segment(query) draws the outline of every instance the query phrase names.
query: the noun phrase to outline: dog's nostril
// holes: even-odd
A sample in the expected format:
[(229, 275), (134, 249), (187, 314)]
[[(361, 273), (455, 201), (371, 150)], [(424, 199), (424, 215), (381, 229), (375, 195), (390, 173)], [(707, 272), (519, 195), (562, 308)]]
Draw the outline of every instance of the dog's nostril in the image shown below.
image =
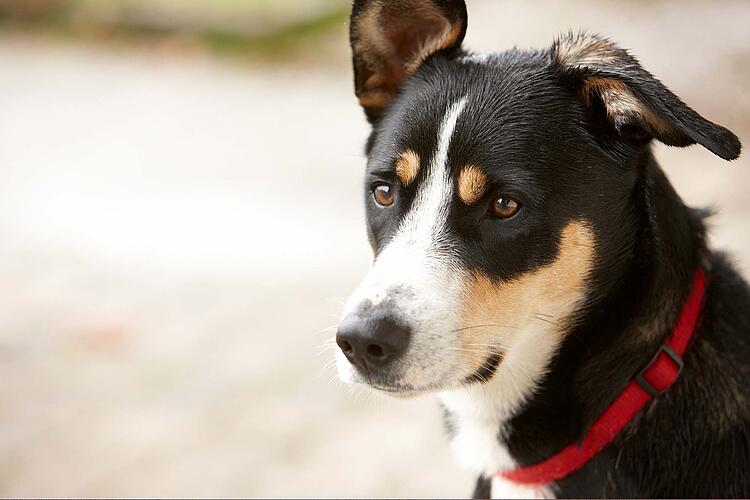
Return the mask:
[(341, 349), (344, 353), (345, 354), (351, 354), (353, 350), (353, 349), (350, 343), (346, 341), (339, 341), (338, 344)]
[(368, 355), (373, 357), (376, 358), (381, 358), (384, 356), (384, 352), (382, 347), (376, 344), (369, 344), (366, 349)]

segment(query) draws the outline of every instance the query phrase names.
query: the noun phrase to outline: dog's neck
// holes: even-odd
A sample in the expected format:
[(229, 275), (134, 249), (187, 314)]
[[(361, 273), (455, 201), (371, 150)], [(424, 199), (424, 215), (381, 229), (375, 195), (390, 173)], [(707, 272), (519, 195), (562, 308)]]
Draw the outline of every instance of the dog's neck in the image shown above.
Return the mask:
[[(677, 319), (695, 267), (700, 261), (704, 249), (702, 221), (679, 198), (651, 154), (647, 151), (638, 166), (641, 174), (633, 195), (638, 197), (635, 233), (618, 259), (591, 275), (592, 292), (577, 316), (576, 326), (565, 334), (559, 345), (541, 341), (545, 335), (553, 335), (554, 325), (539, 325), (520, 341), (542, 346), (524, 359), (515, 358), (511, 352), (491, 382), (440, 394), (453, 435), (452, 446), (462, 462), (478, 474), (490, 476), (498, 470), (533, 463), (547, 458), (569, 443), (581, 438), (592, 423), (654, 353)], [(638, 329), (639, 335), (627, 334)]]

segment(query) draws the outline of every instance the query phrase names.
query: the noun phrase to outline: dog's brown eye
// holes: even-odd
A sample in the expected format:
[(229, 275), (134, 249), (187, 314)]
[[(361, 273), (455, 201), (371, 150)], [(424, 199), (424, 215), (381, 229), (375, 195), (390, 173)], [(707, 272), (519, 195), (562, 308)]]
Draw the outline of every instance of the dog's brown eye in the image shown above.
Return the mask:
[(392, 188), (390, 185), (383, 183), (374, 186), (373, 190), (373, 194), (374, 198), (378, 205), (385, 207), (392, 205), (395, 199)]
[(507, 219), (515, 215), (519, 210), (521, 206), (519, 202), (505, 195), (501, 195), (493, 200), (489, 208), (489, 213), (492, 217), (504, 219)]

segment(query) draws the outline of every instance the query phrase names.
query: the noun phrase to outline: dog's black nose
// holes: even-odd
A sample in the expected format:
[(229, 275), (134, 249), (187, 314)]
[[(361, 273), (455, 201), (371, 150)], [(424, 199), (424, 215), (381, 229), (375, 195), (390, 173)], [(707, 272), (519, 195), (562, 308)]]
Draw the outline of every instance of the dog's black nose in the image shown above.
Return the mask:
[(337, 344), (350, 362), (362, 370), (369, 371), (381, 368), (398, 357), (406, 351), (410, 338), (410, 329), (389, 317), (369, 318), (363, 318), (355, 314), (350, 314), (343, 320), (338, 329), (336, 337)]

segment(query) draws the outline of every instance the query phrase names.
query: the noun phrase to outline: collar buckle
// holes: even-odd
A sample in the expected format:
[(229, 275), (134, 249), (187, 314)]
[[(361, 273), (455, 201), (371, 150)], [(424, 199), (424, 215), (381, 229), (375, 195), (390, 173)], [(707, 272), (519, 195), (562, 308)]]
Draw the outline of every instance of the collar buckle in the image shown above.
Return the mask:
[[(646, 366), (639, 372), (635, 379), (639, 386), (642, 388), (654, 398), (669, 389), (674, 381), (678, 378), (681, 373), (684, 366), (683, 360), (668, 344), (663, 344)], [(676, 366), (677, 370), (671, 377), (671, 381), (660, 388), (655, 387), (645, 376), (653, 370), (656, 371), (660, 365), (656, 364), (660, 361), (661, 354), (665, 354)]]

